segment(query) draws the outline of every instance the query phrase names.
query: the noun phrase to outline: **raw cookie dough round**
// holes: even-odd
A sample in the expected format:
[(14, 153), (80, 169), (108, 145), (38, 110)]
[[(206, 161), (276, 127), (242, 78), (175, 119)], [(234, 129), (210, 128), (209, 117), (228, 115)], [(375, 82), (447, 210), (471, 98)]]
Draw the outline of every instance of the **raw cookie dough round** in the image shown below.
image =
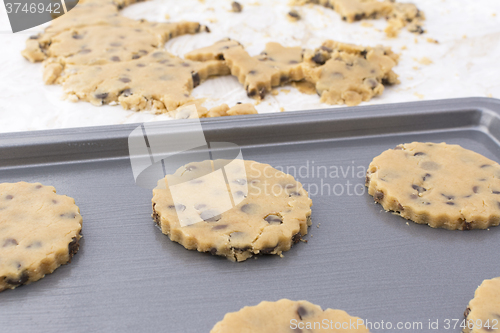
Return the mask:
[(475, 293), (474, 299), (471, 300), (465, 312), (466, 322), (466, 326), (463, 332), (468, 333), (480, 333), (500, 331), (500, 277), (489, 280), (484, 280)]
[(400, 145), (393, 149), (388, 150), (373, 159), (368, 168), (366, 180), (369, 194), (388, 211), (393, 211), (405, 218), (420, 224), (427, 224), (432, 227), (454, 230), (484, 229), (493, 226), (497, 226), (500, 221), (500, 165), (479, 154), (456, 145), (413, 142), (414, 143)]
[(327, 309), (323, 311), (320, 307), (306, 301), (292, 301), (287, 299), (283, 299), (276, 302), (262, 302), (256, 306), (246, 307), (237, 312), (229, 313), (225, 315), (224, 319), (216, 324), (210, 333), (281, 333), (304, 332), (313, 333), (322, 332), (341, 333), (339, 332), (365, 333), (370, 331), (363, 324), (363, 320), (359, 318), (349, 316), (345, 311), (339, 310)]
[(70, 261), (74, 254), (78, 251), (82, 221), (81, 216), (73, 198), (62, 195), (57, 195), (54, 187), (33, 183), (21, 182), (17, 183), (0, 183), (0, 291), (10, 288), (11, 289), (36, 281), (53, 272), (57, 267)]
[[(164, 234), (168, 235), (171, 240), (182, 244), (185, 248), (227, 257), (233, 261), (243, 261), (255, 254), (274, 254), (281, 255), (282, 251), (287, 251), (305, 235), (309, 226), (312, 202), (302, 185), (291, 176), (273, 168), (269, 165), (251, 161), (235, 160), (224, 167), (226, 178), (217, 178), (222, 176), (220, 160), (190, 163), (180, 168), (172, 175), (160, 180), (159, 185), (153, 192), (153, 218)], [(181, 183), (183, 188), (175, 191), (176, 197), (175, 204), (172, 194), (172, 184)]]

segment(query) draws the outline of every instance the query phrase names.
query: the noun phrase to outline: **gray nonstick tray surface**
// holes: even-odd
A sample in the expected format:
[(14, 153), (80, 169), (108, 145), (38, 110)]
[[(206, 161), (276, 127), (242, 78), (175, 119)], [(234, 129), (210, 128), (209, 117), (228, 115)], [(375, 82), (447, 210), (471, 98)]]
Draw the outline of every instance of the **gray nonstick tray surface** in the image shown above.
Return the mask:
[[(128, 154), (127, 137), (137, 125), (129, 125), (9, 134), (0, 135), (0, 182), (29, 181), (55, 186), (59, 193), (74, 197), (83, 217), (83, 238), (80, 249), (70, 264), (61, 267), (38, 282), (0, 293), (0, 332), (207, 332), (228, 312), (237, 311), (244, 306), (285, 298), (310, 301), (324, 308), (338, 308), (376, 324), (391, 322), (393, 329), (371, 329), (372, 332), (461, 332), (452, 320), (463, 319), (463, 313), (476, 288), (484, 279), (500, 276), (499, 253), (500, 228), (462, 232), (437, 229), (415, 224), (383, 210), (364, 189), (365, 171), (372, 158), (397, 144), (415, 141), (445, 142), (460, 145), (500, 162), (500, 100), (473, 98), (253, 116), (232, 117), (201, 121), (208, 142), (224, 141), (239, 144), (245, 158), (273, 165), (295, 175), (309, 191), (313, 201), (312, 222), (306, 242), (297, 244), (281, 258), (277, 256), (265, 256), (239, 263), (195, 251), (188, 251), (162, 234), (151, 219), (151, 191), (135, 185)], [(422, 328), (394, 329), (397, 322), (422, 323)], [(183, 128), (185, 122), (181, 120), (161, 124), (167, 128)], [(429, 330), (428, 324), (438, 320), (439, 330)], [(452, 328), (445, 328), (448, 319)]]

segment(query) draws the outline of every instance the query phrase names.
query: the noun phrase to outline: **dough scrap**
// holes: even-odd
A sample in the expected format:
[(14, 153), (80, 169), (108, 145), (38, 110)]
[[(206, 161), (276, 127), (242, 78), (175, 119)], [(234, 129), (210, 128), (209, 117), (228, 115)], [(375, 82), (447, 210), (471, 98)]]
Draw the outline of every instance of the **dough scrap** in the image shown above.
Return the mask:
[(383, 17), (388, 21), (388, 25), (385, 30), (387, 37), (396, 37), (401, 29), (405, 27), (412, 33), (421, 34), (425, 32), (422, 26), (422, 21), (425, 20), (425, 15), (413, 3), (398, 3), (394, 0), (387, 0), (383, 1), (373, 0), (292, 0), (291, 5), (318, 4), (334, 10), (339, 13), (342, 19), (350, 23), (365, 19), (375, 19)]
[(369, 101), (372, 97), (383, 94), (384, 84), (391, 85), (399, 83), (397, 76), (392, 70), (397, 64), (398, 56), (392, 52), (390, 48), (379, 46), (373, 48), (341, 43), (329, 40), (313, 52), (309, 51), (304, 55), (304, 69), (306, 80), (314, 84), (322, 102), (330, 104), (346, 104), (350, 106), (358, 105), (363, 101)]

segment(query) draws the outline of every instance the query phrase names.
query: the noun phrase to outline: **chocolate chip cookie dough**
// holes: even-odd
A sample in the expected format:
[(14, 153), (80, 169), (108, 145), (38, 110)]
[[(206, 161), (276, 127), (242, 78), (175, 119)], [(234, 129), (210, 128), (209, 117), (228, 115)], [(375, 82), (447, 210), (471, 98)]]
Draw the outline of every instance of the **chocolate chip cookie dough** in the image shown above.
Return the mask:
[(303, 51), (301, 47), (285, 47), (276, 42), (271, 42), (266, 44), (265, 50), (258, 56), (252, 57), (241, 47), (235, 47), (227, 49), (223, 53), (224, 58), (227, 65), (230, 69), (232, 75), (237, 77), (239, 82), (243, 84), (248, 96), (258, 99), (263, 99), (268, 92), (274, 87), (286, 84), (292, 81), (298, 81), (304, 78), (303, 70), (301, 65)]
[(397, 76), (392, 69), (396, 66), (399, 57), (388, 48), (380, 46), (372, 48), (336, 42), (329, 40), (313, 52), (307, 51), (304, 56), (304, 71), (306, 80), (314, 84), (322, 102), (330, 104), (346, 104), (351, 106), (359, 104), (363, 101), (369, 101), (372, 97), (382, 94), (384, 90), (384, 84), (391, 85), (398, 83)]
[(273, 254), (280, 255), (307, 234), (310, 218), (312, 201), (300, 183), (291, 176), (273, 168), (269, 165), (251, 161), (235, 160), (229, 163), (223, 160), (194, 162), (180, 168), (173, 174), (159, 181), (158, 186), (153, 192), (153, 218), (164, 234), (168, 235), (171, 240), (179, 243), (189, 250), (196, 250), (226, 257), (232, 261), (243, 261), (256, 254)]
[(283, 299), (275, 302), (270, 302), (264, 301), (255, 306), (245, 307), (239, 311), (226, 314), (223, 319), (214, 326), (210, 333), (253, 333), (257, 332), (262, 333), (279, 333), (302, 332), (315, 333), (319, 332), (346, 333), (367, 333), (370, 331), (363, 325), (363, 321), (359, 318), (348, 315), (345, 311), (330, 309), (322, 310), (320, 306), (311, 303), (306, 301), (292, 301), (287, 299)]
[[(126, 109), (142, 110), (150, 107), (160, 112), (168, 111), (190, 100), (191, 90), (209, 75), (229, 74), (229, 70), (220, 64), (210, 63), (193, 67), (189, 65), (184, 69), (177, 68), (188, 63), (173, 55), (161, 56), (162, 60), (169, 57), (170, 63), (159, 69), (159, 75), (149, 75), (158, 63), (157, 58), (152, 54), (163, 54), (162, 47), (170, 39), (185, 34), (192, 34), (209, 29), (194, 22), (161, 23), (129, 19), (120, 15), (118, 10), (136, 1), (87, 0), (81, 1), (72, 11), (57, 19), (40, 35), (31, 37), (27, 42), (26, 48), (22, 53), (27, 59), (33, 62), (45, 61), (44, 80), (46, 84), (60, 83), (64, 85), (65, 91), (72, 101), (82, 100), (98, 105), (110, 103), (120, 103)], [(120, 79), (129, 81), (115, 84), (111, 81)], [(171, 69), (167, 70), (172, 63), (176, 64)], [(87, 80), (91, 76), (87, 84), (82, 80)], [(133, 69), (133, 73), (127, 73)]]
[(36, 281), (51, 273), (61, 265), (68, 263), (79, 248), (80, 235), (82, 223), (82, 218), (73, 198), (62, 195), (57, 195), (53, 187), (35, 183), (19, 182), (21, 183), (0, 183), (0, 291), (11, 289)]
[(484, 280), (482, 284), (477, 289), (474, 297), (470, 302), (464, 314), (466, 318), (465, 328), (463, 330), (464, 333), (483, 333), (500, 331), (500, 277), (488, 280)]
[(419, 34), (423, 34), (422, 22), (425, 18), (424, 14), (413, 4), (409, 3), (398, 3), (394, 0), (387, 0), (383, 1), (373, 0), (292, 0), (292, 5), (318, 4), (334, 10), (339, 13), (342, 19), (350, 23), (365, 19), (374, 19), (384, 17), (388, 20), (388, 25), (385, 31), (388, 37), (395, 37), (403, 27), (407, 27), (408, 31)]
[(67, 66), (67, 74), (62, 80), (63, 87), (70, 100), (84, 100), (98, 106), (103, 104), (118, 103), (125, 109), (129, 109), (137, 111), (147, 109), (153, 109), (159, 112), (171, 111), (192, 100), (190, 93), (192, 89), (211, 76), (228, 74), (228, 69), (221, 61), (194, 62), (176, 57), (165, 51), (157, 51), (139, 59), (104, 65), (86, 66)]
[(497, 226), (500, 222), (500, 165), (479, 154), (456, 145), (449, 145), (445, 143), (428, 143), (415, 142), (400, 145), (393, 149), (389, 149), (373, 159), (368, 168), (366, 182), (369, 194), (388, 211), (393, 211), (405, 218), (420, 224), (427, 224), (432, 227), (439, 228), (464, 230), (477, 229), (485, 229), (492, 226)]

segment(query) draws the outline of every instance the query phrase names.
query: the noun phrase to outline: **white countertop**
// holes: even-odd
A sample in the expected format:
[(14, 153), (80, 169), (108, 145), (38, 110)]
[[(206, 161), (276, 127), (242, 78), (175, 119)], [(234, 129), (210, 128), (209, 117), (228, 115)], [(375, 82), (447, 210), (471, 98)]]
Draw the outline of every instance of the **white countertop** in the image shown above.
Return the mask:
[[(168, 12), (171, 21), (189, 20), (207, 24), (213, 32), (182, 36), (172, 40), (165, 46), (168, 51), (180, 56), (191, 50), (208, 45), (225, 37), (240, 41), (252, 55), (260, 53), (268, 41), (277, 41), (287, 46), (318, 47), (326, 38), (363, 45), (384, 44), (402, 55), (395, 71), (400, 77), (401, 84), (386, 88), (384, 94), (363, 105), (477, 96), (500, 98), (500, 0), (412, 0), (426, 15), (425, 28), (428, 32), (420, 36), (416, 36), (404, 30), (396, 39), (387, 38), (383, 32), (386, 20), (371, 20), (349, 24), (342, 21), (338, 14), (329, 9), (318, 6), (297, 7), (303, 19), (294, 23), (288, 21), (285, 16), (290, 9), (287, 0), (238, 1), (244, 5), (242, 14), (229, 12), (230, 0), (150, 0), (123, 9), (123, 15), (133, 18), (144, 18), (154, 21), (166, 21), (165, 16)], [(170, 119), (165, 115), (155, 115), (149, 112), (126, 111), (119, 106), (108, 106), (96, 107), (84, 102), (74, 103), (60, 99), (63, 94), (61, 86), (45, 86), (42, 81), (42, 64), (32, 64), (23, 58), (20, 53), (28, 36), (38, 32), (40, 28), (15, 34), (0, 30), (0, 132), (9, 132), (130, 123)], [(194, 89), (192, 96), (196, 98), (206, 98), (205, 106), (210, 107), (224, 103), (231, 106), (238, 102), (255, 102), (248, 98), (241, 84), (232, 76), (211, 79)], [(294, 88), (287, 86), (276, 96), (269, 94), (256, 108), (261, 113), (323, 108), (329, 108), (333, 106), (320, 103), (318, 95), (307, 95), (300, 93)], [(0, 28), (8, 24), (3, 13), (0, 17)], [(424, 56), (433, 62), (427, 65), (420, 61)], [(426, 38), (438, 40), (439, 44), (429, 43)]]

